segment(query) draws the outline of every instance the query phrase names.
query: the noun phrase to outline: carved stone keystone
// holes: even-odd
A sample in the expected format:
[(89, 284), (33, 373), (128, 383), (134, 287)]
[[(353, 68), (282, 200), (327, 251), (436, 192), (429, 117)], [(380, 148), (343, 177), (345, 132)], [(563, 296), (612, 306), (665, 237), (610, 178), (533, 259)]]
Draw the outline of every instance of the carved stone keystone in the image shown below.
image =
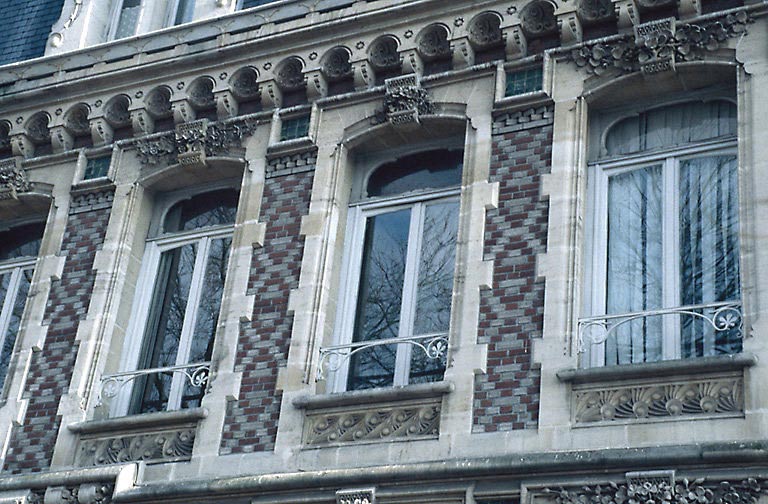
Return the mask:
[(31, 187), (25, 172), (21, 166), (21, 158), (15, 157), (7, 159), (0, 160), (0, 200), (13, 199), (18, 199), (18, 193), (28, 192)]

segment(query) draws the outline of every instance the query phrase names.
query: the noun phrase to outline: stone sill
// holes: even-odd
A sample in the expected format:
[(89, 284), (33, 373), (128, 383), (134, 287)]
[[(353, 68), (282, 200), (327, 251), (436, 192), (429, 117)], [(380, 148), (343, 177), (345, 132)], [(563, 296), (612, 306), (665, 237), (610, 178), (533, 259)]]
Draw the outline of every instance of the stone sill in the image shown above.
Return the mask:
[(103, 434), (113, 432), (123, 432), (146, 431), (157, 427), (164, 428), (182, 425), (195, 424), (208, 416), (208, 409), (200, 407), (191, 409), (159, 412), (119, 417), (102, 420), (94, 420), (75, 423), (66, 426), (71, 432), (83, 435), (94, 434)]
[(267, 152), (267, 159), (269, 160), (284, 156), (302, 153), (313, 150), (317, 148), (312, 139), (308, 136), (298, 138), (280, 141), (268, 147)]
[(307, 395), (299, 396), (293, 400), (293, 406), (298, 409), (311, 410), (382, 403), (389, 402), (398, 402), (439, 397), (452, 392), (455, 388), (454, 384), (449, 381), (438, 382), (398, 387), (344, 392), (311, 396)]
[(696, 375), (719, 372), (736, 371), (756, 365), (758, 361), (757, 357), (750, 353), (717, 356), (689, 359), (672, 360), (646, 363), (577, 369), (572, 368), (560, 370), (556, 374), (561, 382), (576, 384), (584, 384), (637, 379), (648, 378), (677, 377), (687, 375)]

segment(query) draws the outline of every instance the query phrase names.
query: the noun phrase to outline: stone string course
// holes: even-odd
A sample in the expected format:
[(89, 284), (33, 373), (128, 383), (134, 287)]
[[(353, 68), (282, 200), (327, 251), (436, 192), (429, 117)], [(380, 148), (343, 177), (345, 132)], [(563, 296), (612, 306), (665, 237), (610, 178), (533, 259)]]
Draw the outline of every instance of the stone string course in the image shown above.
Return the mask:
[(541, 337), (543, 324), (544, 282), (536, 277), (536, 255), (546, 251), (547, 224), (549, 204), (540, 194), (540, 176), (551, 171), (552, 107), (545, 107), (505, 114), (496, 118), (493, 125), (493, 146), (489, 181), (499, 183), (499, 207), (488, 212), (486, 219), (484, 259), (493, 261), (494, 268), (492, 288), (481, 292), (478, 343), (488, 345), (487, 374), (476, 376), (473, 423), (473, 432), (487, 432), (537, 428), (540, 391), (540, 371), (534, 368), (531, 355), (532, 339)]
[(86, 315), (95, 277), (92, 267), (96, 251), (102, 246), (110, 213), (110, 207), (96, 210), (71, 214), (65, 232), (61, 251), (66, 258), (61, 279), (52, 282), (44, 323), (49, 325), (43, 350), (33, 354), (29, 375), (23, 397), (29, 401), (24, 426), (14, 428), (10, 441), (4, 470), (11, 473), (39, 472), (48, 469), (61, 419), (57, 414), (60, 400), (69, 385), (78, 348), (75, 338), (79, 324)]
[(288, 299), (291, 290), (297, 288), (305, 240), (300, 234), (301, 218), (308, 213), (313, 172), (300, 173), (267, 179), (264, 190), (261, 221), (266, 225), (264, 246), (254, 251), (247, 294), (255, 296), (252, 321), (242, 324), (234, 371), (242, 373), (239, 400), (229, 404), (222, 439), (221, 454), (269, 451), (274, 449), (282, 392), (276, 389), (278, 369), (286, 365), (294, 315), (288, 313)]

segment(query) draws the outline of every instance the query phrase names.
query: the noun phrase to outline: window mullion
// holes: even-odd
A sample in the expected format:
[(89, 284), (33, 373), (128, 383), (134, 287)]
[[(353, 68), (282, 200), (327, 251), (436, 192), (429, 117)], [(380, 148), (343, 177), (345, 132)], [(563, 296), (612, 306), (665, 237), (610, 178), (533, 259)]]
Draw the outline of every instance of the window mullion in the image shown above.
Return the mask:
[[(592, 314), (605, 314), (607, 310), (607, 287), (608, 225), (608, 185), (609, 178), (600, 165), (595, 166), (596, 180), (593, 188), (593, 194), (596, 210), (593, 214), (592, 228), (594, 232), (594, 246), (592, 258), (592, 300)], [(605, 344), (593, 345), (589, 344), (590, 366), (603, 366), (605, 362)]]
[[(419, 255), (421, 248), (423, 229), (424, 202), (412, 206), (408, 240), (408, 247), (406, 255), (406, 265), (404, 273), (404, 280), (400, 322), (398, 334), (399, 338), (412, 336), (417, 298)], [(412, 346), (408, 344), (398, 345), (394, 381), (395, 386), (407, 385), (409, 377)]]
[[(200, 299), (202, 294), (204, 275), (211, 239), (203, 236), (199, 241), (188, 297), (183, 320), (184, 320), (177, 352), (176, 365), (187, 365), (197, 317)], [(169, 394), (168, 409), (175, 409), (180, 406), (185, 384), (185, 377), (183, 373), (174, 373)]]
[[(679, 175), (679, 163), (677, 158), (669, 157), (664, 161), (663, 196), (663, 227), (662, 231), (663, 267), (663, 307), (670, 308), (680, 306), (680, 281), (679, 264), (680, 260), (679, 237), (680, 208)], [(662, 351), (664, 359), (679, 359), (681, 355), (680, 328), (680, 318), (677, 314), (663, 317), (663, 332)]]

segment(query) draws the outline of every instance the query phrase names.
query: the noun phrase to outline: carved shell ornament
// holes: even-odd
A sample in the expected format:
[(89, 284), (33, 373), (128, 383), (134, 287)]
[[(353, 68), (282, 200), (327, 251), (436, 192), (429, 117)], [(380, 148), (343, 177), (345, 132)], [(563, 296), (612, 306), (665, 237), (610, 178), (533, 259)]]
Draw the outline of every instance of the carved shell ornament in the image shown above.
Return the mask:
[(419, 39), (418, 49), (420, 54), (427, 59), (439, 59), (449, 56), (451, 52), (447, 29), (440, 25), (432, 25), (425, 29)]
[(79, 104), (72, 107), (65, 115), (65, 126), (72, 134), (79, 136), (86, 135), (90, 132), (89, 119), (88, 121), (89, 110), (86, 104)]
[(395, 68), (400, 66), (400, 59), (398, 51), (398, 43), (396, 39), (390, 36), (385, 36), (378, 39), (372, 44), (369, 56), (370, 61), (374, 67), (382, 69)]
[(490, 13), (483, 13), (474, 18), (471, 22), (469, 31), (471, 40), (476, 46), (483, 47), (489, 47), (499, 44), (503, 41), (501, 27), (501, 20), (496, 14)]
[(47, 143), (50, 139), (49, 122), (49, 118), (47, 114), (43, 112), (39, 112), (32, 117), (27, 123), (26, 130), (28, 135), (33, 142), (38, 144)]
[(534, 37), (548, 35), (557, 31), (557, 22), (554, 13), (554, 7), (551, 3), (544, 1), (535, 1), (526, 5), (523, 9), (520, 14), (523, 30), (529, 35)]
[(250, 98), (256, 96), (258, 93), (258, 76), (256, 71), (252, 68), (242, 68), (236, 72), (231, 81), (232, 92), (239, 98)]
[(145, 100), (145, 104), (150, 114), (156, 118), (161, 118), (170, 117), (172, 114), (171, 104), (170, 102), (171, 90), (165, 87), (158, 87), (149, 92)]
[(303, 72), (303, 64), (301, 60), (295, 57), (290, 57), (283, 61), (280, 65), (276, 75), (278, 86), (285, 91), (294, 91), (303, 87), (305, 83)]
[(352, 74), (352, 66), (350, 62), (350, 54), (344, 47), (337, 47), (328, 51), (323, 58), (322, 71), (323, 75), (329, 80), (336, 81), (344, 79)]

